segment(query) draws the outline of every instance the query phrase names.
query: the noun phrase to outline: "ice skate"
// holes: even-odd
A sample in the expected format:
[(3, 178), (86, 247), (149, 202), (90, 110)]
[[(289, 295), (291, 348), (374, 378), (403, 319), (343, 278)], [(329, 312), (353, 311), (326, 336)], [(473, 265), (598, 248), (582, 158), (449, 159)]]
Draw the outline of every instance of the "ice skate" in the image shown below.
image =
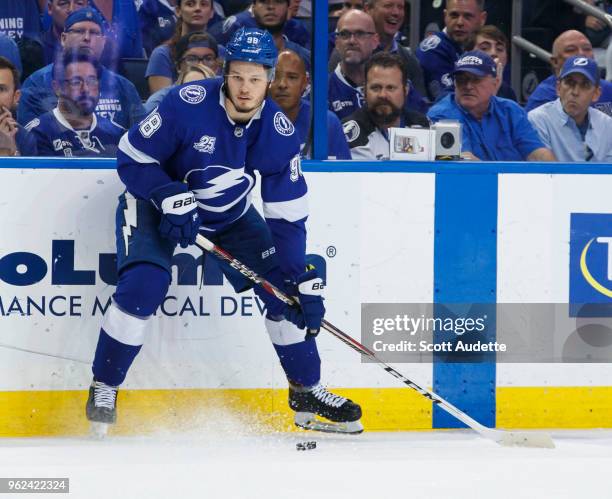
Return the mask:
[[(322, 385), (318, 384), (312, 387), (303, 387), (289, 384), (289, 407), (296, 412), (294, 421), (297, 426), (305, 429), (333, 433), (359, 434), (364, 431), (360, 420), (362, 412), (361, 407), (350, 400), (330, 392)], [(317, 416), (324, 418), (328, 421), (319, 420)]]
[(94, 380), (91, 385), (89, 391), (89, 395), (86, 407), (86, 414), (87, 418), (91, 423), (91, 435), (96, 438), (104, 438), (108, 431), (109, 425), (116, 423), (116, 405), (118, 389), (99, 381)]

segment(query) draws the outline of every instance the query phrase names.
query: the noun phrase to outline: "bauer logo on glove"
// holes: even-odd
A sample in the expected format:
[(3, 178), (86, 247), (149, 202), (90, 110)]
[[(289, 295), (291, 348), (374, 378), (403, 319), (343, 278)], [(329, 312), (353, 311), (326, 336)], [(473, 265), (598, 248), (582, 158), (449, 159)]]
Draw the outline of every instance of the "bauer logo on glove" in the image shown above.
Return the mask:
[(151, 200), (158, 210), (161, 211), (161, 219), (159, 227), (159, 231), (162, 236), (185, 248), (194, 243), (200, 227), (200, 220), (196, 200), (194, 194), (188, 190), (186, 184), (179, 182), (172, 182), (156, 189), (151, 192)]
[(320, 329), (325, 312), (323, 301), (322, 292), (325, 287), (315, 268), (309, 265), (309, 270), (305, 273), (298, 276), (295, 282), (289, 282), (286, 289), (289, 294), (297, 299), (299, 305), (293, 306), (286, 306), (284, 312), (285, 318), (301, 329), (306, 328), (309, 334), (316, 336)]

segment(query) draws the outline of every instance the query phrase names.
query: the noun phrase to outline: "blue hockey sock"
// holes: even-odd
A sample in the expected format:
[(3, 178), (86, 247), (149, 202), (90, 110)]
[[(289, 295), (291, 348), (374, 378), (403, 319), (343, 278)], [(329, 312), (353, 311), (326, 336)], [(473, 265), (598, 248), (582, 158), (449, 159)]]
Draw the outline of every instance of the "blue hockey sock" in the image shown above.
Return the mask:
[(320, 379), (320, 359), (317, 348), (316, 342), (313, 338), (302, 342), (289, 345), (280, 345), (274, 344), (274, 347), (287, 377), (292, 383), (307, 386), (312, 386), (318, 383)]
[(111, 337), (101, 328), (92, 368), (94, 379), (111, 386), (119, 386), (125, 379), (127, 373), (133, 361), (141, 349), (142, 345), (135, 346), (122, 343)]

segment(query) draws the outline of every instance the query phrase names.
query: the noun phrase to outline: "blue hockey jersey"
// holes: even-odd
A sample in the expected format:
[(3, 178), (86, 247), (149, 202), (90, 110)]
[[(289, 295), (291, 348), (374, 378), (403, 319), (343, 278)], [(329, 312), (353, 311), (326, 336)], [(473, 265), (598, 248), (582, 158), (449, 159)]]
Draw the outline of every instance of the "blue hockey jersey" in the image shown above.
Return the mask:
[(425, 83), (430, 99), (434, 101), (439, 99), (450, 92), (454, 91), (454, 83), (452, 75), (455, 63), (459, 58), (463, 51), (461, 47), (451, 40), (444, 31), (431, 35), (421, 42), (416, 52), (416, 55), (420, 63), (424, 73)]
[(121, 140), (118, 155), (118, 173), (130, 193), (141, 199), (150, 199), (152, 190), (174, 181), (184, 181), (195, 194), (202, 223), (201, 230), (211, 232), (223, 229), (246, 213), (251, 204), (251, 195), (255, 182), (255, 169), (261, 174), (261, 192), (264, 214), (272, 234), (282, 270), (286, 275), (296, 276), (304, 272), (305, 264), (305, 222), (308, 212), (306, 194), (307, 190), (300, 166), (300, 142), (293, 124), (270, 98), (266, 99), (260, 111), (247, 123), (235, 123), (228, 116), (224, 107), (225, 99), (222, 89), (223, 79), (215, 78), (173, 88), (158, 108), (152, 111), (140, 124), (133, 126)]
[(137, 4), (140, 27), (143, 39), (143, 45), (147, 55), (150, 55), (154, 48), (171, 38), (174, 34), (176, 23), (176, 17), (174, 8), (169, 4), (168, 0), (141, 0)]
[(40, 41), (42, 25), (41, 25), (39, 4), (37, 0), (3, 0), (0, 3), (0, 33), (5, 34), (13, 39), (18, 40), (24, 37), (34, 40)]
[[(100, 97), (96, 110), (96, 115), (100, 118), (107, 118), (117, 125), (126, 129), (134, 123), (142, 119), (145, 113), (139, 94), (133, 84), (125, 78), (103, 67), (100, 79)], [(22, 93), (17, 111), (18, 122), (23, 125), (51, 110), (57, 106), (57, 97), (53, 91), (52, 82), (53, 63), (35, 72), (27, 78), (22, 87)]]
[(116, 157), (117, 145), (121, 137), (125, 133), (124, 129), (113, 124), (108, 119), (98, 118), (94, 115), (90, 128), (82, 130), (75, 130), (60, 113), (58, 108), (57, 108), (28, 123), (25, 128), (33, 135), (36, 141), (36, 148), (39, 156), (90, 157)]

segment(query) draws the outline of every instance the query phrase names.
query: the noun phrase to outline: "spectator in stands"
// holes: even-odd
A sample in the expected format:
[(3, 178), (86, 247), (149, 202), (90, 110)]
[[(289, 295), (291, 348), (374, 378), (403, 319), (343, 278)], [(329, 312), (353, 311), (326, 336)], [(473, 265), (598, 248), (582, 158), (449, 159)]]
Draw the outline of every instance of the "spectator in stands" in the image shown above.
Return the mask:
[(0, 156), (36, 156), (36, 143), (34, 138), (25, 129), (18, 125), (15, 116), (20, 96), (20, 92), (19, 88), (20, 82), (19, 73), (16, 67), (11, 61), (4, 57), (0, 56), (0, 133), (1, 137)]
[(400, 35), (399, 32), (403, 24), (405, 15), (405, 0), (367, 0), (365, 3), (365, 11), (372, 16), (379, 39), (379, 45), (375, 52), (382, 50), (399, 55), (404, 61), (407, 69), (407, 73), (412, 85), (422, 96), (426, 95), (426, 89), (423, 71), (418, 60), (409, 48), (402, 46), (399, 42)]
[(43, 36), (45, 64), (50, 64), (58, 57), (62, 58), (61, 36), (67, 16), (75, 10), (89, 6), (97, 11), (103, 17), (106, 36), (105, 49), (100, 59), (101, 63), (114, 71), (119, 66), (120, 58), (144, 58), (143, 46), (135, 0), (47, 0), (47, 11), (44, 16), (51, 21), (45, 23), (48, 27)]
[(423, 69), (428, 94), (432, 101), (438, 100), (454, 90), (452, 74), (454, 70), (454, 65), (464, 51), (464, 46), (477, 30), (485, 24), (487, 14), (484, 10), (484, 0), (446, 0), (446, 7), (444, 11), (445, 30), (431, 35), (421, 42), (416, 52), (417, 57)]
[[(339, 62), (328, 78), (328, 101), (331, 109), (341, 120), (362, 106), (364, 101), (363, 92), (363, 86), (365, 82), (365, 65), (378, 44), (379, 39), (374, 27), (374, 23), (370, 15), (360, 10), (350, 10), (338, 20), (336, 35), (336, 52), (340, 57)], [(406, 107), (421, 112), (427, 112), (427, 104), (409, 80), (406, 84), (407, 92)]]
[(42, 34), (42, 39), (44, 50), (45, 65), (51, 64), (62, 51), (61, 42), (61, 36), (64, 31), (65, 22), (68, 16), (75, 10), (88, 6), (88, 0), (49, 0), (47, 6), (47, 11), (52, 21), (49, 29)]
[[(176, 45), (175, 51), (176, 55), (175, 65), (178, 75), (174, 85), (183, 83), (185, 70), (189, 66), (200, 64), (208, 67), (213, 76), (217, 73), (220, 67), (218, 46), (214, 38), (209, 33), (203, 32), (194, 32), (182, 37)], [(173, 86), (163, 88), (152, 95), (147, 101), (145, 108), (147, 112), (160, 103)]]
[(177, 73), (175, 52), (178, 41), (184, 36), (190, 33), (206, 31), (206, 27), (213, 14), (212, 0), (178, 0), (176, 11), (178, 18), (175, 35), (169, 42), (159, 46), (153, 50), (145, 75), (148, 80), (150, 92), (154, 93), (160, 89), (171, 85), (177, 78)]
[(340, 57), (339, 62), (328, 78), (328, 100), (331, 110), (341, 119), (351, 114), (363, 105), (363, 86), (365, 82), (365, 64), (372, 54), (379, 42), (372, 17), (362, 11), (356, 10), (350, 10), (339, 19), (335, 39), (336, 50)]
[(509, 42), (507, 38), (501, 30), (495, 26), (491, 25), (485, 25), (475, 32), (466, 45), (466, 51), (479, 50), (488, 54), (494, 61), (497, 65), (497, 74), (502, 77), (498, 79), (499, 85), (496, 96), (517, 101), (517, 97), (514, 91), (508, 83), (504, 81), (503, 75), (508, 61)]
[[(528, 112), (548, 102), (554, 101), (557, 97), (556, 89), (557, 87), (557, 76), (566, 60), (573, 56), (578, 55), (593, 59), (593, 49), (590, 41), (580, 31), (570, 30), (563, 33), (554, 41), (552, 54), (550, 62), (553, 70), (553, 74), (541, 82), (530, 96), (524, 110)], [(601, 94), (597, 102), (592, 104), (596, 108), (612, 117), (612, 83), (604, 80), (600, 83), (601, 89)]]
[(56, 108), (29, 123), (27, 127), (36, 139), (39, 156), (61, 156), (65, 157), (82, 156), (115, 157), (118, 143), (125, 130), (105, 118), (96, 116), (95, 111), (100, 95), (99, 91), (102, 68), (96, 60), (85, 54), (76, 52), (67, 52), (60, 63), (54, 64), (53, 87), (58, 96), (58, 104)]
[(41, 36), (42, 27), (40, 17), (40, 6), (37, 0), (1, 0), (0, 5), (0, 33), (5, 35), (14, 40), (19, 49), (22, 69), (21, 74), (22, 79), (26, 77), (44, 65), (44, 57)]
[[(144, 116), (144, 110), (139, 96), (133, 84), (126, 79), (102, 67), (99, 90), (100, 95), (96, 112), (97, 116), (109, 118), (113, 123), (126, 129)], [(66, 20), (64, 32), (61, 41), (65, 51), (78, 51), (98, 60), (104, 48), (105, 41), (103, 21), (98, 12), (88, 7), (74, 11)], [(22, 88), (22, 95), (18, 112), (18, 121), (22, 124), (27, 123), (56, 107), (57, 99), (52, 86), (54, 62), (37, 71), (26, 80)]]
[[(171, 40), (176, 32), (177, 19), (176, 8), (178, 4), (178, 0), (135, 0), (137, 7), (141, 33), (143, 40), (143, 46), (148, 57), (150, 57), (154, 49), (160, 45)], [(225, 18), (223, 8), (219, 1), (212, 1), (213, 13), (207, 24), (206, 29), (223, 20)]]
[(405, 62), (400, 56), (383, 51), (373, 55), (366, 63), (365, 105), (343, 120), (343, 130), (350, 148), (352, 159), (371, 160), (384, 160), (390, 158), (390, 148), (388, 134), (388, 129), (392, 127), (406, 127), (417, 126), (428, 128), (429, 122), (425, 115), (405, 108), (407, 72)]
[(177, 17), (175, 13), (176, 0), (142, 0), (137, 4), (140, 29), (143, 41), (143, 46), (147, 55), (150, 56), (155, 48), (164, 43), (170, 40), (175, 32)]
[(225, 44), (240, 27), (256, 27), (267, 30), (273, 35), (278, 50), (289, 49), (299, 54), (304, 60), (308, 70), (310, 66), (310, 52), (306, 47), (310, 47), (310, 35), (307, 29), (297, 19), (289, 18), (289, 0), (254, 0), (250, 8), (234, 16), (229, 17), (223, 22), (212, 27), (211, 32), (220, 44)]
[(0, 33), (0, 55), (8, 59), (11, 63), (15, 65), (21, 76), (22, 70), (22, 65), (18, 47), (14, 40), (8, 37), (7, 35)]
[(612, 162), (612, 118), (589, 106), (597, 100), (601, 92), (599, 71), (595, 61), (582, 56), (575, 56), (566, 60), (562, 68), (557, 84), (557, 91), (559, 98), (552, 102), (547, 103), (529, 112), (528, 117), (544, 144), (553, 151), (558, 160), (568, 162), (577, 161)]
[(498, 84), (498, 76), (495, 63), (490, 56), (480, 51), (465, 52), (455, 64), (454, 76), (455, 92), (447, 95), (435, 104), (427, 114), (433, 122), (445, 119), (458, 120), (462, 125), (462, 155), (467, 159), (477, 159), (489, 161), (555, 161), (554, 155), (540, 140), (528, 120), (525, 111), (516, 103), (507, 99), (502, 99), (495, 96)]
[(0, 32), (8, 36), (17, 42), (24, 38), (35, 40), (40, 42), (41, 31), (40, 8), (39, 4), (37, 0), (3, 0), (0, 3)]
[(136, 6), (134, 0), (90, 0), (91, 7), (97, 10), (103, 17), (106, 23), (107, 41), (105, 48), (105, 52), (100, 60), (110, 69), (115, 69), (120, 59), (125, 58), (141, 58), (145, 56), (142, 40)]
[[(294, 51), (284, 50), (279, 54), (275, 73), (275, 77), (270, 86), (270, 94), (272, 98), (281, 108), (294, 125), (300, 140), (302, 157), (307, 158), (311, 157), (311, 106), (309, 101), (301, 98), (308, 85), (308, 78), (303, 60)], [(342, 129), (342, 125), (334, 113), (327, 111), (328, 147), (328, 159), (352, 159)]]

